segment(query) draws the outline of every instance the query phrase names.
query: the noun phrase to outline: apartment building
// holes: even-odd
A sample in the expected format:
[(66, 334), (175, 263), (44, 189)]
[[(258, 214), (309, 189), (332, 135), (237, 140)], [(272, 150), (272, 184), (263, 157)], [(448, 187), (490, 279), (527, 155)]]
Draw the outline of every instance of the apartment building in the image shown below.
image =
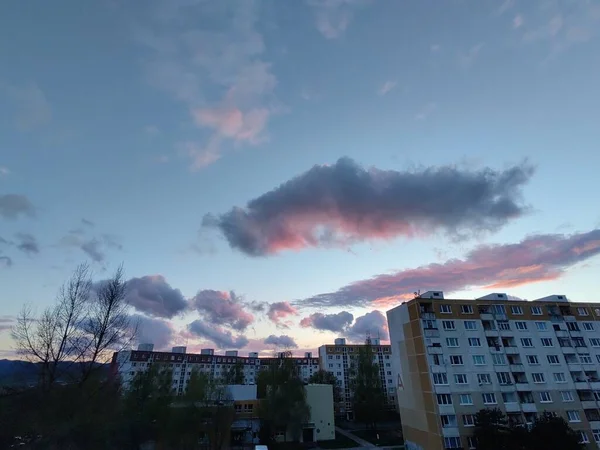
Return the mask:
[(590, 448), (596, 448), (600, 441), (600, 303), (572, 303), (563, 295), (554, 295), (531, 301), (513, 300), (503, 293), (494, 293), (475, 300), (445, 299), (442, 291), (429, 291), (387, 312), (393, 358), (392, 362), (398, 405), (407, 450), (472, 449), (477, 447), (472, 437), (475, 415), (481, 408), (500, 408), (512, 424), (531, 424), (538, 413), (549, 411), (564, 417)]
[[(137, 350), (131, 350), (118, 352), (113, 355), (113, 372), (118, 373), (125, 389), (134, 377), (136, 373), (145, 371), (154, 363), (167, 364), (172, 371), (173, 381), (173, 390), (180, 394), (184, 392), (193, 370), (197, 370), (213, 379), (221, 380), (226, 378), (229, 371), (238, 366), (243, 373), (243, 384), (248, 385), (255, 384), (259, 371), (279, 362), (283, 354), (273, 358), (259, 358), (258, 353), (252, 351), (246, 356), (239, 356), (237, 351), (226, 351), (224, 355), (215, 354), (213, 349), (202, 349), (200, 354), (187, 353), (184, 346), (173, 347), (171, 352), (154, 352), (152, 344), (140, 344)], [(304, 382), (308, 382), (311, 375), (319, 370), (319, 358), (313, 358), (312, 352), (308, 352), (302, 357), (292, 357), (298, 368), (299, 373)]]
[[(366, 344), (347, 344), (345, 338), (336, 338), (333, 345), (324, 345), (319, 347), (319, 360), (322, 369), (332, 373), (336, 376), (338, 385), (341, 389), (342, 401), (336, 407), (336, 414), (344, 416), (349, 419), (353, 419), (352, 396), (351, 386), (353, 366), (356, 362), (360, 349), (364, 348)], [(382, 345), (379, 338), (368, 338), (374, 353), (374, 361), (379, 367), (381, 383), (387, 400), (388, 409), (395, 410), (396, 406), (396, 385), (393, 377), (390, 345)]]

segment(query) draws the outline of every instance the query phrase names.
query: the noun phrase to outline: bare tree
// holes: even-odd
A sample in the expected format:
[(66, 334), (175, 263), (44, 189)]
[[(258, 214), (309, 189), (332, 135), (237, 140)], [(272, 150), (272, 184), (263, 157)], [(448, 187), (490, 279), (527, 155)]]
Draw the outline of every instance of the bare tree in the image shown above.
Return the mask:
[(85, 343), (80, 352), (82, 375), (80, 383), (84, 383), (98, 366), (109, 361), (114, 351), (118, 351), (129, 346), (137, 333), (137, 324), (132, 321), (129, 314), (129, 303), (127, 299), (127, 288), (124, 276), (123, 268), (121, 264), (110, 279), (100, 282), (95, 289), (95, 295), (89, 300), (87, 316), (83, 328), (86, 334)]
[(19, 354), (28, 360), (40, 364), (40, 383), (43, 389), (47, 390), (51, 388), (60, 376), (61, 367), (67, 360), (71, 362), (78, 359), (77, 349), (84, 338), (84, 332), (81, 327), (86, 314), (90, 291), (91, 283), (88, 264), (81, 264), (76, 269), (69, 280), (63, 285), (59, 291), (55, 305), (47, 308), (40, 317), (36, 318), (30, 306), (24, 306), (19, 315), (12, 331), (12, 336)]

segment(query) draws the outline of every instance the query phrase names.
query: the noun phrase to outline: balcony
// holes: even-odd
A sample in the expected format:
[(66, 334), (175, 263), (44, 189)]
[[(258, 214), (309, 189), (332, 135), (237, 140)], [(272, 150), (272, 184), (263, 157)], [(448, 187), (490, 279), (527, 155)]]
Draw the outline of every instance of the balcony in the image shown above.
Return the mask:
[(560, 338), (569, 338), (569, 332), (565, 330), (556, 330), (555, 332), (557, 337)]
[(577, 371), (575, 372), (583, 371), (583, 369), (582, 365), (578, 362), (567, 362), (568, 367), (570, 371)]
[(515, 346), (512, 346), (508, 347), (504, 347), (505, 353), (508, 355), (516, 355), (520, 353), (519, 348)]
[(424, 331), (424, 337), (427, 338), (438, 338), (440, 337), (440, 333), (438, 328), (425, 328)]
[(575, 354), (576, 352), (574, 347), (561, 347), (563, 354)]
[(435, 320), (436, 318), (436, 317), (435, 313), (431, 312), (425, 312), (421, 311), (420, 317), (423, 319), (428, 320)]
[(480, 315), (480, 319), (483, 320), (494, 320), (494, 315), (489, 312), (481, 312)]
[(433, 354), (437, 354), (439, 355), (443, 354), (443, 350), (442, 347), (436, 347), (430, 346), (428, 347), (427, 348), (427, 353), (433, 355)]
[(588, 388), (590, 387), (587, 381), (574, 381), (574, 383), (575, 389), (580, 390), (590, 389)]
[(509, 365), (509, 369), (513, 372), (524, 372), (524, 365), (519, 363), (515, 363), (517, 364), (511, 364)]
[(524, 413), (536, 413), (537, 411), (537, 409), (535, 403), (523, 403), (522, 402), (521, 407)]
[(528, 382), (517, 382), (515, 384), (517, 391), (521, 392), (525, 391), (531, 391), (531, 389)]
[(598, 407), (598, 406), (595, 400), (582, 400), (581, 403), (583, 409), (593, 409)]
[(509, 403), (505, 403), (505, 408), (507, 413), (518, 412), (522, 411), (521, 410), (521, 407), (519, 403), (515, 402), (511, 402)]

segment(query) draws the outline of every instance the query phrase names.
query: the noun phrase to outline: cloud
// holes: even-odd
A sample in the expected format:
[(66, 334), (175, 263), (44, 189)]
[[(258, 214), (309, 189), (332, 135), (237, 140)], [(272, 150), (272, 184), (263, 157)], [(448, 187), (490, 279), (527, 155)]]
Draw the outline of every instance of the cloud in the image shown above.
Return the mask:
[(437, 110), (437, 104), (433, 102), (430, 102), (424, 105), (423, 105), (421, 109), (419, 110), (415, 116), (416, 121), (417, 120), (425, 120), (432, 114)]
[(96, 225), (91, 221), (87, 219), (83, 218), (82, 217), (81, 222), (82, 224), (88, 227), (92, 227), (92, 228)]
[(340, 37), (344, 34), (353, 18), (354, 12), (358, 7), (365, 5), (370, 2), (363, 0), (308, 0), (308, 4), (313, 8), (316, 20), (316, 25), (319, 32), (327, 39), (335, 39)]
[(448, 293), (465, 290), (475, 287), (482, 287), (488, 289), (503, 289), (542, 281), (558, 279), (571, 267), (592, 257), (600, 254), (600, 228), (588, 232), (569, 235), (557, 234), (544, 234), (530, 236), (515, 244), (480, 245), (470, 252), (462, 259), (451, 259), (442, 264), (435, 263), (390, 274), (377, 275), (370, 279), (358, 281), (344, 287), (335, 292), (322, 294), (297, 302), (297, 306), (330, 307), (364, 306), (370, 304), (389, 306), (414, 297), (412, 293), (421, 290), (439, 289)]
[(280, 321), (288, 316), (298, 315), (298, 310), (285, 300), (281, 302), (276, 302), (269, 305), (267, 315), (270, 320), (277, 324), (280, 324)]
[(179, 289), (173, 288), (162, 275), (151, 275), (138, 278), (132, 278), (127, 281), (127, 297), (130, 305), (139, 311), (156, 317), (171, 318), (179, 314), (188, 309), (188, 303)]
[(29, 255), (33, 254), (37, 254), (40, 252), (39, 245), (35, 237), (28, 233), (17, 233), (16, 236), (19, 241), (16, 245), (18, 249)]
[(513, 28), (520, 28), (522, 25), (523, 27), (524, 20), (522, 15), (518, 14), (514, 17), (513, 22)]
[(0, 268), (7, 268), (12, 266), (13, 264), (12, 260), (10, 257), (6, 256), (0, 256)]
[(278, 348), (284, 348), (289, 349), (294, 348), (298, 348), (298, 345), (292, 337), (285, 335), (275, 336), (277, 335), (271, 335), (264, 339), (264, 344), (272, 345)]
[(484, 42), (481, 42), (468, 49), (468, 51), (459, 55), (459, 65), (466, 69), (472, 66), (475, 61), (478, 57), (482, 49), (484, 48), (485, 44)]
[(232, 348), (237, 349), (245, 347), (249, 342), (247, 338), (242, 335), (234, 336), (231, 331), (225, 329), (216, 325), (208, 323), (206, 321), (198, 319), (188, 325), (188, 330), (197, 336), (205, 338), (211, 341), (219, 348)]
[(0, 167), (0, 177), (8, 176), (11, 172), (10, 171), (7, 167), (1, 166)]
[(52, 109), (44, 93), (36, 83), (30, 83), (24, 86), (20, 86), (0, 85), (3, 90), (13, 102), (17, 110), (15, 120), (19, 130), (26, 131), (41, 127), (50, 123), (52, 119)]
[(379, 338), (386, 341), (389, 340), (389, 334), (386, 316), (379, 311), (375, 310), (357, 318), (353, 325), (346, 330), (345, 335), (353, 342), (364, 342), (368, 334), (373, 338)]
[(174, 332), (172, 324), (165, 320), (155, 318), (151, 318), (138, 314), (131, 315), (131, 323), (138, 323), (137, 336), (137, 341), (141, 343), (153, 343), (155, 350), (164, 350), (169, 349), (173, 342)]
[[(160, 6), (153, 22), (137, 28), (135, 35), (137, 41), (150, 51), (145, 65), (149, 83), (173, 95), (175, 99), (185, 104), (194, 123), (201, 128), (210, 130), (210, 134), (204, 142), (193, 141), (182, 144), (186, 154), (192, 161), (192, 169), (199, 169), (217, 161), (228, 147), (237, 147), (248, 144), (255, 145), (267, 139), (266, 129), (271, 116), (280, 110), (274, 96), (276, 79), (271, 70), (271, 66), (265, 59), (265, 45), (262, 37), (256, 28), (260, 4), (251, 0), (240, 2), (206, 2), (192, 3), (182, 0), (177, 0)], [(223, 92), (216, 99), (212, 92)]]
[(382, 84), (378, 90), (378, 94), (381, 96), (385, 95), (395, 88), (398, 82), (389, 80)]
[[(14, 317), (6, 315), (2, 316), (0, 316), (0, 333), (11, 329), (14, 323)], [(0, 265), (1, 267), (1, 262)]]
[(254, 320), (253, 315), (244, 310), (244, 306), (239, 298), (232, 292), (226, 292), (211, 290), (200, 290), (190, 302), (192, 307), (199, 311), (210, 323), (218, 325), (224, 325), (239, 331), (245, 330)]
[(314, 313), (309, 316), (302, 319), (300, 323), (301, 327), (311, 327), (320, 330), (336, 332), (342, 332), (353, 322), (354, 316), (350, 313), (342, 310), (341, 312), (333, 314)]
[(22, 215), (33, 216), (35, 213), (35, 208), (26, 196), (17, 194), (5, 194), (0, 196), (0, 217), (7, 219), (15, 219)]
[[(102, 234), (92, 237), (86, 236), (87, 231), (81, 227), (70, 231), (59, 240), (59, 245), (66, 247), (70, 247), (77, 248), (84, 252), (93, 261), (99, 263), (104, 262), (106, 258), (106, 252), (110, 249), (122, 250), (122, 246), (116, 237), (110, 234)], [(91, 228), (95, 225), (86, 224), (82, 218), (82, 222), (87, 228)]]
[(365, 169), (348, 158), (343, 158), (333, 165), (317, 166), (248, 203), (245, 209), (237, 207), (220, 216), (206, 215), (203, 220), (203, 227), (215, 227), (224, 235), (231, 247), (252, 256), (264, 256), (292, 249), (299, 250), (309, 247), (347, 245), (358, 241), (420, 236), (442, 231), (457, 236), (462, 234), (497, 230), (510, 220), (521, 216), (528, 210), (520, 201), (522, 187), (533, 175), (533, 168), (525, 163), (500, 171), (487, 168), (475, 171), (464, 170), (453, 166), (434, 167), (410, 171), (381, 170), (374, 168)]

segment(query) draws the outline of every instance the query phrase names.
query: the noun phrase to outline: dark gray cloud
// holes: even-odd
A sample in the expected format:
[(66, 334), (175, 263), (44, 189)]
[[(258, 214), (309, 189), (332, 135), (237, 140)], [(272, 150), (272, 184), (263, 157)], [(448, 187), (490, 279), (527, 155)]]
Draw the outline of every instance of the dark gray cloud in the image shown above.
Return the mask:
[(350, 312), (342, 311), (338, 313), (332, 314), (315, 313), (302, 319), (300, 323), (301, 327), (311, 327), (320, 330), (336, 332), (342, 332), (354, 321), (354, 317)]
[(0, 217), (7, 219), (15, 219), (22, 215), (32, 216), (35, 215), (35, 209), (33, 205), (26, 196), (17, 194), (7, 194), (3, 195), (0, 195)]
[(239, 331), (245, 330), (254, 320), (254, 316), (245, 310), (242, 300), (233, 292), (227, 292), (211, 290), (201, 290), (190, 300), (191, 305), (211, 323), (218, 325), (225, 325)]
[(64, 236), (60, 240), (59, 245), (66, 247), (78, 248), (86, 254), (93, 261), (99, 263), (104, 262), (106, 258), (106, 252), (110, 249), (122, 250), (122, 246), (116, 237), (110, 234), (101, 234), (97, 236), (86, 236), (86, 230), (79, 228), (71, 230)]
[(17, 248), (25, 253), (30, 254), (38, 254), (40, 251), (39, 245), (35, 237), (28, 233), (17, 233), (15, 237), (19, 240), (16, 244)]
[(352, 342), (364, 342), (368, 334), (372, 338), (379, 338), (386, 341), (389, 340), (389, 336), (387, 320), (382, 312), (375, 310), (357, 318), (353, 324), (345, 330), (345, 336)]
[(14, 324), (14, 317), (5, 315), (4, 316), (0, 316), (0, 333), (4, 331), (10, 330)]
[(213, 342), (217, 348), (222, 348), (237, 349), (245, 347), (250, 342), (245, 336), (241, 335), (234, 336), (232, 332), (223, 328), (200, 319), (198, 319), (188, 325), (188, 330), (192, 333), (198, 336), (209, 340)]
[(369, 239), (389, 239), (401, 236), (411, 237), (443, 231), (457, 238), (484, 231), (495, 231), (511, 220), (524, 214), (529, 209), (521, 202), (521, 189), (533, 175), (533, 168), (525, 163), (500, 171), (487, 168), (476, 171), (462, 170), (453, 166), (446, 166), (407, 171), (382, 170), (374, 168), (365, 169), (348, 158), (342, 158), (334, 165), (316, 166), (267, 193), (249, 202), (245, 208), (236, 207), (219, 216), (205, 215), (202, 226), (216, 228), (225, 236), (231, 247), (252, 256), (264, 256), (285, 250), (319, 246), (344, 245)]
[(189, 306), (187, 301), (179, 289), (172, 288), (162, 275), (148, 275), (140, 278), (131, 278), (127, 283), (127, 299), (130, 305), (139, 311), (157, 317), (164, 317), (171, 318), (185, 311)]
[(174, 330), (170, 322), (162, 319), (152, 318), (137, 314), (131, 316), (131, 324), (137, 324), (137, 341), (141, 343), (153, 343), (155, 350), (166, 350), (173, 344)]
[(292, 337), (285, 335), (275, 336), (277, 335), (271, 335), (264, 339), (264, 344), (268, 345), (272, 345), (278, 348), (286, 348), (284, 349), (298, 348), (298, 345)]
[(4, 268), (11, 267), (13, 263), (11, 258), (8, 256), (0, 256), (0, 268)]
[(600, 228), (588, 232), (569, 235), (559, 234), (546, 234), (530, 236), (515, 244), (482, 245), (469, 252), (463, 259), (451, 259), (443, 263), (436, 263), (399, 271), (395, 273), (377, 275), (369, 279), (354, 282), (334, 292), (321, 294), (296, 302), (296, 306), (329, 307), (377, 305), (385, 308), (415, 297), (413, 293), (417, 291), (442, 290), (448, 293), (479, 287), (490, 289), (509, 288), (542, 281), (558, 279), (572, 266), (600, 254)]
[(87, 219), (83, 218), (82, 217), (81, 222), (82, 224), (89, 227), (93, 227), (96, 225), (91, 221)]

